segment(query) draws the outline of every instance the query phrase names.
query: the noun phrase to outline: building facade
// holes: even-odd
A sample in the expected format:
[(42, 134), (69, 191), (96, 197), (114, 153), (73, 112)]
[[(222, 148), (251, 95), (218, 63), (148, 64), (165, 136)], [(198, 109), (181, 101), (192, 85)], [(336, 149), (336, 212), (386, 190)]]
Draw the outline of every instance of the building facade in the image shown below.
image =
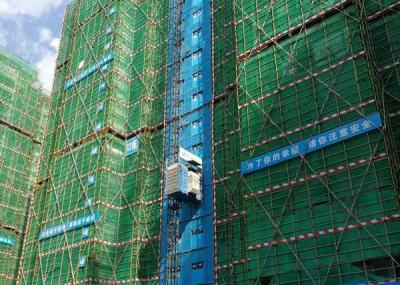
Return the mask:
[[(394, 0), (264, 1), (193, 0), (102, 1), (74, 0), (66, 10), (42, 161), (30, 207), (18, 278), (20, 284), (368, 284), (399, 282), (400, 272), (399, 149), (400, 145), (399, 46), (400, 2)], [(186, 151), (186, 162), (201, 160), (200, 167), (185, 166), (176, 195), (169, 195), (169, 169), (183, 160)], [(201, 195), (194, 197), (185, 192), (190, 170), (201, 176)]]
[(397, 45), (399, 18), (397, 1), (223, 1), (214, 1), (214, 101), (214, 160), (216, 196), (216, 281), (220, 284), (367, 284), (388, 283), (399, 278), (398, 165), (399, 139), (398, 135), (399, 85), (398, 49)]
[(16, 282), (28, 211), (38, 169), (49, 100), (49, 96), (40, 87), (38, 79), (38, 71), (29, 64), (25, 62), (11, 52), (0, 47), (0, 254), (0, 284), (12, 284)]

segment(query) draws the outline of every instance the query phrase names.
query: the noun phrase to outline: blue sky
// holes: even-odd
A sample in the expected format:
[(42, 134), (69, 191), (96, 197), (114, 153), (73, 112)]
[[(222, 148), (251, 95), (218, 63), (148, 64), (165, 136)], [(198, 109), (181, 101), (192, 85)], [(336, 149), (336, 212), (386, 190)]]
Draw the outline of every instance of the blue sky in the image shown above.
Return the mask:
[(72, 0), (0, 0), (0, 44), (34, 65), (39, 69), (41, 81), (46, 89), (51, 89), (54, 73), (56, 55), (59, 43), (60, 34), (64, 10), (65, 6)]

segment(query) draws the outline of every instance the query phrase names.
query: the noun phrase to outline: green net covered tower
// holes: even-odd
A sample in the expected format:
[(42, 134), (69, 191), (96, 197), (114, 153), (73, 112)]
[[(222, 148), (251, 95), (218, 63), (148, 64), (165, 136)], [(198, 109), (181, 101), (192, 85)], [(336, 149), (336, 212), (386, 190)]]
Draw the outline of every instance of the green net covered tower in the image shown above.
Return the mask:
[(76, 0), (66, 7), (60, 50), (58, 55), (49, 121), (44, 147), (43, 160), (29, 217), (27, 233), (19, 279), (20, 284), (127, 284), (156, 283), (158, 279), (158, 263), (160, 236), (161, 173), (163, 154), (163, 135), (162, 130), (164, 117), (163, 104), (165, 93), (168, 28), (168, 1), (151, 0), (147, 1), (109, 1)]
[(38, 79), (38, 72), (35, 68), (4, 48), (0, 47), (0, 284), (14, 284), (16, 280), (28, 210), (38, 168), (45, 127), (49, 97), (41, 88)]
[[(400, 2), (393, 0), (261, 1), (252, 0), (176, 1), (156, 0), (75, 0), (66, 9), (42, 159), (30, 208), (18, 277), (19, 284), (175, 284), (190, 274), (189, 284), (202, 284), (196, 276), (207, 271), (207, 280), (213, 279), (215, 284), (398, 284), (400, 276), (400, 216), (398, 194), (399, 188), (400, 110), (399, 81)], [(178, 224), (179, 235), (170, 237), (163, 228), (163, 187), (166, 146), (168, 83), (171, 50), (177, 50), (178, 65), (186, 81), (177, 83), (187, 86), (212, 76), (212, 99), (205, 103), (211, 114), (210, 126), (203, 125), (202, 143), (211, 144), (212, 171), (207, 212), (214, 223), (192, 228)], [(208, 28), (192, 30), (192, 17), (212, 25), (211, 43), (192, 55), (185, 44), (178, 46), (168, 38), (177, 34), (179, 44), (209, 32)], [(169, 256), (164, 259), (162, 242), (170, 239), (186, 250), (173, 264), (175, 280), (166, 281), (161, 277)], [(203, 236), (213, 236), (205, 263), (185, 256), (195, 256)], [(212, 53), (212, 72), (195, 70), (189, 60)], [(200, 94), (191, 94), (183, 87), (182, 101), (175, 102), (184, 109)], [(183, 16), (177, 18), (170, 8), (179, 5)], [(201, 2), (204, 11), (190, 10)], [(203, 12), (211, 8), (210, 20)]]
[(261, 1), (245, 0), (233, 1), (217, 0), (213, 2), (214, 51), (214, 158), (216, 206), (216, 283), (226, 284), (398, 284), (400, 263), (399, 182), (399, 76), (400, 28), (399, 2), (378, 0), (362, 1)]

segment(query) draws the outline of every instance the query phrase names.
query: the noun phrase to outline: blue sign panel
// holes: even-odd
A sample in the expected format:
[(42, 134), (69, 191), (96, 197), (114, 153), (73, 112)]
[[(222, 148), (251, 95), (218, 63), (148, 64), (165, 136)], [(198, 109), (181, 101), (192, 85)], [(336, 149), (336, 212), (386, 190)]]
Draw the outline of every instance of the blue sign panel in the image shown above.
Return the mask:
[(87, 259), (86, 256), (84, 256), (80, 258), (79, 261), (79, 268), (81, 268), (85, 267)]
[(6, 245), (13, 246), (15, 242), (13, 239), (5, 237), (0, 236), (0, 244), (4, 244)]
[(241, 174), (246, 174), (254, 172), (283, 162), (327, 147), (334, 144), (368, 132), (379, 128), (383, 125), (379, 113), (374, 114), (344, 125), (340, 127), (327, 131), (315, 136), (313, 136), (308, 139), (278, 149), (242, 162), (240, 170)]
[(67, 90), (77, 83), (78, 83), (95, 72), (97, 70), (103, 67), (104, 66), (108, 66), (108, 63), (114, 59), (114, 53), (110, 52), (107, 56), (95, 64), (94, 64), (86, 69), (81, 73), (79, 75), (68, 81), (66, 83), (64, 86), (64, 89)]
[(90, 237), (90, 229), (88, 228), (84, 228), (82, 231), (82, 238), (85, 239)]
[(100, 218), (100, 214), (96, 211), (91, 214), (86, 215), (82, 217), (75, 219), (60, 225), (56, 225), (52, 227), (45, 229), (42, 230), (39, 234), (39, 240), (43, 240), (60, 234), (91, 225), (97, 222)]
[(128, 156), (137, 153), (139, 150), (139, 139), (137, 136), (132, 138), (127, 141), (126, 150), (126, 155)]
[(95, 184), (95, 177), (93, 176), (89, 176), (88, 179), (87, 183), (90, 187), (91, 186)]

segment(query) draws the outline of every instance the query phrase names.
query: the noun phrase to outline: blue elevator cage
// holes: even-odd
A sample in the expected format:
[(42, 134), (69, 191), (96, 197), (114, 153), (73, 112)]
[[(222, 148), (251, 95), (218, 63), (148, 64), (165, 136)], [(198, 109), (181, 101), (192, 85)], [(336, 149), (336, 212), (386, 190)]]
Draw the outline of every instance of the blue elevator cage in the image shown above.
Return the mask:
[[(178, 244), (177, 264), (180, 268), (177, 283), (186, 285), (205, 284), (214, 284), (214, 244), (213, 240), (214, 234), (213, 218), (212, 155), (212, 112), (211, 108), (212, 94), (211, 21), (211, 6), (208, 0), (185, 1), (183, 12), (183, 43), (181, 55), (183, 60), (181, 71), (183, 80), (182, 89), (182, 99), (180, 111), (183, 124), (180, 135), (180, 146), (203, 159), (202, 184), (203, 200), (200, 204), (183, 203), (180, 212), (180, 223), (179, 228), (180, 238)], [(163, 203), (162, 228), (161, 237), (160, 284), (168, 284), (166, 279), (167, 271), (166, 265), (167, 247), (167, 223), (168, 215), (167, 200), (164, 196)], [(168, 84), (168, 91), (167, 96), (172, 96), (172, 79), (171, 72), (173, 48), (173, 21), (170, 21), (169, 61)], [(166, 150), (165, 157), (169, 157), (168, 148), (169, 150), (168, 140), (171, 130), (166, 125)], [(167, 97), (166, 111), (166, 119), (169, 120), (171, 116), (171, 102)], [(174, 2), (170, 1), (170, 15), (174, 14)]]

